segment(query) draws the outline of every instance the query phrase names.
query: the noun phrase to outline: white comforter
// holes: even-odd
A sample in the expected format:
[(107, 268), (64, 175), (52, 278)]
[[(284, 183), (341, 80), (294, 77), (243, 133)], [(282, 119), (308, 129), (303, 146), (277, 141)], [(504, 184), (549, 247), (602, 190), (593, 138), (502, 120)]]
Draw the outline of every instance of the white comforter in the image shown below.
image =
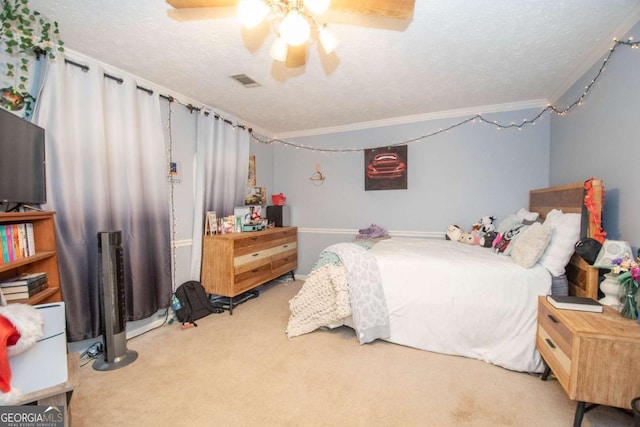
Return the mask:
[(495, 254), (490, 249), (445, 240), (427, 239), (394, 238), (377, 242), (370, 251), (377, 259), (388, 309), (391, 335), (386, 341), (431, 351), (479, 359), (512, 370), (530, 372), (541, 372), (543, 368), (541, 358), (535, 347), (537, 304), (537, 296), (549, 294), (551, 289), (551, 275), (539, 264), (528, 270), (512, 262), (510, 257)]

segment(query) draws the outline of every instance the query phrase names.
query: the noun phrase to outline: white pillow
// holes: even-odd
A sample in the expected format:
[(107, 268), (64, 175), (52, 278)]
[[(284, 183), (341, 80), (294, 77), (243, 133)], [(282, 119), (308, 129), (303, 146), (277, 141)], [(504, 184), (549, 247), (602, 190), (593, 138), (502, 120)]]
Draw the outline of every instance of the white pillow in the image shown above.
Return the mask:
[(512, 243), (514, 246), (511, 255), (514, 262), (522, 267), (529, 268), (533, 267), (538, 261), (544, 252), (550, 240), (553, 229), (549, 225), (545, 225), (538, 223), (534, 223), (528, 227), (516, 241)]
[(516, 214), (516, 216), (524, 222), (525, 221), (532, 223), (536, 221), (537, 221), (538, 217), (539, 217), (539, 213), (535, 212), (531, 212), (524, 208), (521, 208)]
[(553, 230), (550, 241), (542, 256), (538, 262), (546, 268), (554, 276), (559, 276), (565, 273), (565, 267), (568, 263), (574, 251), (575, 245), (580, 237), (580, 229), (581, 215), (576, 213), (564, 213), (554, 209), (547, 214), (544, 224), (550, 226)]

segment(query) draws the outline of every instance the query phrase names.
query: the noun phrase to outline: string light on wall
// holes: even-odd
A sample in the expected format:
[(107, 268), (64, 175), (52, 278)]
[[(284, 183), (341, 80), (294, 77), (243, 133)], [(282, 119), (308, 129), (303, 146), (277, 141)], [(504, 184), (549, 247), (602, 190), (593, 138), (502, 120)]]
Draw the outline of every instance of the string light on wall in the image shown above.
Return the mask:
[[(175, 198), (175, 182), (170, 179), (170, 192), (171, 232), (172, 236), (171, 257), (172, 291), (174, 291), (177, 285), (176, 278), (177, 258), (175, 244), (177, 236), (177, 224)], [(171, 97), (166, 98), (169, 102), (168, 109), (167, 128), (169, 139), (169, 143), (167, 149), (167, 171), (170, 171), (173, 163), (173, 140), (172, 117), (172, 104), (175, 100)]]
[[(627, 46), (633, 49), (639, 49), (640, 42), (634, 40), (633, 36), (625, 40), (613, 39), (614, 43), (606, 56), (603, 60), (595, 76), (585, 88), (582, 94), (572, 103), (561, 109), (549, 104), (538, 113), (533, 118), (525, 119), (520, 123), (501, 124), (495, 120), (489, 120), (480, 114), (478, 114), (451, 125), (423, 135), (383, 146), (384, 147), (392, 147), (404, 145), (421, 141), (440, 134), (445, 133), (469, 123), (482, 123), (495, 126), (497, 130), (510, 129), (515, 129), (522, 130), (524, 126), (532, 125), (546, 113), (551, 113), (561, 116), (565, 115), (577, 106), (581, 105), (586, 97), (600, 78), (604, 70), (606, 65), (619, 46)], [(272, 144), (274, 143), (296, 148), (318, 152), (334, 152), (339, 153), (354, 152), (358, 152), (374, 148), (381, 148), (381, 146), (373, 147), (349, 148), (318, 148), (307, 146), (276, 138), (264, 138), (256, 134), (249, 128), (249, 133), (254, 140), (260, 143), (267, 144)]]

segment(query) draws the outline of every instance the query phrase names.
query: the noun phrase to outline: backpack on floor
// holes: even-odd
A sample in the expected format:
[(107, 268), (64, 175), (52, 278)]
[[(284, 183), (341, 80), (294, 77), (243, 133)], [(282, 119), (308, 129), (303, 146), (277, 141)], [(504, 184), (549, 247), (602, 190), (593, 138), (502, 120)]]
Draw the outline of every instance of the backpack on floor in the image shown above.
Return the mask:
[(196, 326), (195, 320), (200, 319), (212, 313), (220, 313), (224, 311), (223, 309), (213, 306), (201, 283), (197, 281), (187, 281), (179, 286), (174, 293), (178, 303), (174, 302), (173, 306), (174, 312), (178, 320), (184, 324), (191, 323)]

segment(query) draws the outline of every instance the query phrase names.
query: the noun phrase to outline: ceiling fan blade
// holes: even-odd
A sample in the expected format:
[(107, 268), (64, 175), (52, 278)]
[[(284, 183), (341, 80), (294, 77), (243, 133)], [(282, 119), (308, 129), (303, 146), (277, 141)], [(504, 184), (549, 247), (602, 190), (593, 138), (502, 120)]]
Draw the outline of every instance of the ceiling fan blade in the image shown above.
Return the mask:
[(364, 15), (376, 16), (397, 19), (406, 19), (412, 17), (416, 0), (331, 0), (330, 10), (335, 11)]
[(299, 46), (294, 46), (288, 45), (287, 56), (285, 63), (286, 68), (296, 68), (305, 65), (306, 61), (306, 53), (307, 47), (306, 43)]
[(166, 3), (177, 9), (192, 8), (222, 7), (237, 6), (238, 0), (166, 0)]

